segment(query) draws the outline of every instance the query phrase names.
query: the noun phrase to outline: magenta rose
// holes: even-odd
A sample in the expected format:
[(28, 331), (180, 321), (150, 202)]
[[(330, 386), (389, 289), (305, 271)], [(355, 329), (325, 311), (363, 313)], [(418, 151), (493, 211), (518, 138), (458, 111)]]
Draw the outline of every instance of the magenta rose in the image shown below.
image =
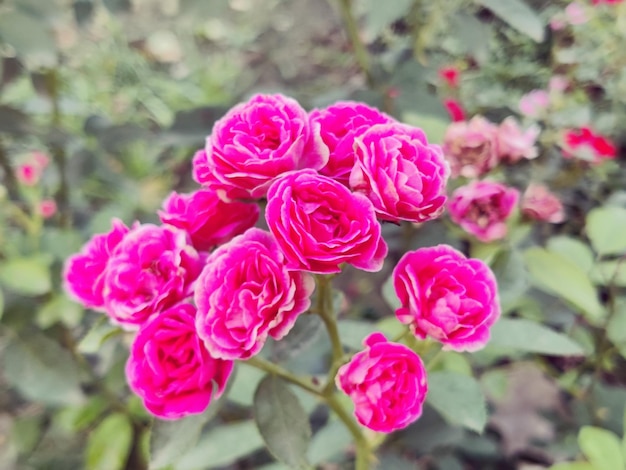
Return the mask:
[(126, 375), (129, 386), (143, 401), (144, 405), (149, 412), (162, 419), (178, 419), (191, 414), (202, 413), (209, 405), (212, 399), (219, 397), (222, 393), (233, 368), (233, 362), (213, 358), (209, 353), (196, 333), (195, 326), (196, 309), (190, 304), (178, 304), (152, 318), (141, 327), (131, 346), (130, 355), (126, 364)]
[(410, 325), (412, 332), (419, 338), (430, 337), (442, 343), (445, 350), (466, 351), (475, 351), (485, 346), (490, 336), (489, 329), (500, 316), (500, 310), (497, 287), (495, 276), (483, 261), (476, 259), (468, 259), (461, 253), (447, 245), (440, 245), (408, 252), (400, 259), (393, 272), (394, 288), (402, 306), (396, 310), (396, 316), (402, 323)]
[(373, 125), (395, 122), (393, 118), (377, 110), (362, 103), (347, 101), (341, 101), (322, 109), (315, 109), (310, 112), (310, 119), (313, 124), (318, 123), (321, 129), (321, 138), (330, 151), (328, 162), (319, 172), (324, 175), (328, 176), (348, 186), (350, 173), (354, 164), (355, 155), (354, 148), (355, 138), (363, 133)]
[(315, 286), (312, 276), (306, 273), (286, 270), (284, 257), (271, 234), (256, 228), (252, 228), (218, 248), (209, 256), (195, 288), (195, 302), (198, 307), (196, 322), (198, 333), (213, 357), (224, 359), (245, 359), (259, 353), (268, 337), (281, 340), (293, 326), (299, 314), (307, 310), (310, 305), (310, 298)]
[(531, 183), (528, 187), (523, 195), (521, 203), (521, 210), (524, 215), (534, 220), (545, 221), (551, 223), (559, 223), (564, 222), (565, 216), (563, 205), (556, 195), (551, 192), (543, 185), (535, 183)]
[(158, 313), (190, 296), (192, 292), (193, 284), (202, 269), (201, 257), (191, 245), (187, 233), (174, 227), (145, 224), (135, 228), (119, 243), (109, 259), (104, 274), (103, 290), (104, 308), (114, 322), (127, 327), (136, 327), (146, 321), (151, 315)]
[(87, 308), (104, 311), (103, 286), (106, 266), (114, 250), (130, 230), (120, 219), (113, 219), (111, 230), (107, 233), (94, 235), (83, 247), (80, 252), (71, 256), (66, 260), (63, 272), (64, 288), (71, 297), (81, 303)]
[(339, 182), (310, 170), (301, 170), (286, 174), (276, 180), (269, 189), (266, 216), (267, 223), (279, 246), (285, 255), (287, 268), (323, 274), (340, 272), (342, 263), (348, 263), (360, 269), (371, 272), (380, 270), (387, 252), (387, 246), (381, 236), (381, 228), (376, 219), (374, 208), (369, 200), (361, 194), (351, 192)]
[(336, 378), (337, 387), (351, 398), (355, 408), (354, 413), (359, 423), (374, 431), (388, 433), (404, 428), (419, 418), (422, 412), (422, 407), (428, 391), (426, 370), (420, 357), (408, 347), (398, 343), (388, 342), (383, 334), (377, 332), (368, 336), (364, 341), (365, 350), (355, 354), (348, 363), (339, 368)]
[(483, 242), (489, 242), (504, 238), (507, 233), (506, 222), (518, 202), (519, 196), (517, 189), (508, 187), (499, 183), (488, 181), (475, 181), (455, 190), (448, 205), (448, 210), (453, 221), (461, 226), (464, 230)]
[(289, 171), (305, 168), (320, 169), (328, 162), (328, 149), (321, 140), (319, 123), (312, 125), (305, 110), (295, 100), (279, 94), (273, 95), (255, 95), (248, 101), (235, 106), (221, 119), (216, 122), (208, 139), (205, 151), (198, 152), (194, 158), (194, 177), (197, 182), (214, 190), (224, 199), (256, 199), (264, 197), (270, 184), (275, 177)]
[(189, 233), (193, 246), (199, 251), (208, 251), (218, 245), (226, 242), (255, 225), (259, 216), (259, 209), (257, 205), (238, 201), (226, 202), (221, 200), (214, 191), (203, 189), (187, 194), (179, 194), (173, 191), (163, 203), (163, 210), (158, 212), (162, 222), (182, 229)]
[(422, 130), (397, 123), (374, 126), (355, 139), (355, 163), (350, 176), (350, 185), (353, 190), (365, 194), (372, 202), (379, 218), (387, 221), (398, 222), (402, 220), (414, 222), (422, 222), (436, 218), (443, 212), (446, 199), (445, 189), (450, 170), (439, 146), (428, 143), (425, 135)]
[(468, 178), (475, 178), (483, 175), (491, 170), (499, 163), (497, 135), (498, 127), (481, 116), (476, 116), (468, 122), (454, 122), (450, 124), (444, 136), (443, 151), (446, 159), (450, 162), (452, 177), (462, 176)]

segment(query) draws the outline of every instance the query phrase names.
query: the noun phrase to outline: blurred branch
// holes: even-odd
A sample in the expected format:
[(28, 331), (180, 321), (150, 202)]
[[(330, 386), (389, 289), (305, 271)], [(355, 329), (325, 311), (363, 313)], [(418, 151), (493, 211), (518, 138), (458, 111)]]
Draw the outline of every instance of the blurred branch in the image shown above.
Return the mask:
[(368, 86), (373, 88), (375, 85), (375, 81), (372, 73), (370, 56), (365, 45), (360, 36), (357, 23), (352, 8), (352, 0), (338, 0), (339, 11), (345, 26), (348, 37), (353, 47), (355, 58), (360, 68), (366, 79)]
[(1, 140), (0, 142), (0, 166), (4, 172), (5, 178), (5, 185), (7, 189), (9, 195), (11, 199), (16, 199), (18, 195), (18, 186), (16, 177), (12, 167), (8, 159), (5, 148)]

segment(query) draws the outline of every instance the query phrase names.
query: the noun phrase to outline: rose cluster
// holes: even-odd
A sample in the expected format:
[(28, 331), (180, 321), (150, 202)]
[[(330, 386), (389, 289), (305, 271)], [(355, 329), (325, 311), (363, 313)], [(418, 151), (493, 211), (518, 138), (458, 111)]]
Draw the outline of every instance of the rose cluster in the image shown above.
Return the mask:
[[(342, 102), (307, 113), (295, 100), (281, 95), (257, 95), (231, 109), (214, 127), (203, 148), (193, 158), (193, 177), (203, 188), (189, 194), (170, 193), (159, 213), (162, 225), (136, 223), (130, 227), (115, 219), (109, 232), (96, 235), (65, 263), (64, 278), (67, 292), (84, 306), (104, 313), (115, 323), (135, 334), (126, 368), (128, 383), (153, 415), (170, 420), (202, 411), (223, 391), (236, 360), (246, 360), (259, 353), (268, 338), (281, 339), (290, 331), (298, 317), (309, 309), (317, 275), (338, 274), (345, 263), (370, 273), (381, 269), (388, 250), (381, 233), (381, 222), (423, 223), (440, 216), (446, 203), (446, 185), (450, 170), (441, 148), (428, 142), (426, 134), (362, 103)], [(431, 337), (449, 349), (468, 352), (484, 346), (499, 312), (495, 279), (486, 265), (444, 245), (406, 253), (394, 271), (395, 288), (403, 306), (395, 314), (419, 338)], [(405, 345), (389, 342), (379, 332), (365, 339), (365, 348), (338, 370), (336, 385), (354, 400), (357, 420), (371, 429), (387, 432), (404, 427), (419, 417), (427, 391), (426, 371), (420, 357)], [(260, 200), (266, 200), (264, 216), (269, 231), (256, 228)]]

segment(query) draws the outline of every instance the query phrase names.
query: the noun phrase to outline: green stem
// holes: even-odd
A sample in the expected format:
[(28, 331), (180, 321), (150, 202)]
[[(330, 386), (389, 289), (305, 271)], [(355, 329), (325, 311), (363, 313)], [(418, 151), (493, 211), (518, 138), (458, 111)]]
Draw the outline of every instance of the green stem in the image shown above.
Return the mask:
[(348, 429), (352, 435), (354, 439), (356, 447), (356, 459), (355, 470), (368, 470), (370, 461), (370, 447), (361, 428), (358, 424), (342, 405), (335, 395), (330, 395), (325, 398), (328, 405), (335, 413)]
[(243, 361), (247, 364), (251, 366), (264, 371), (270, 374), (275, 375), (299, 387), (320, 398), (326, 399), (320, 390), (304, 379), (293, 374), (280, 366), (266, 360), (258, 356), (256, 356)]
[(11, 199), (16, 199), (19, 193), (18, 190), (18, 183), (13, 169), (9, 161), (6, 151), (2, 142), (0, 142), (0, 167), (3, 171), (5, 176), (4, 181), (8, 194)]
[(371, 70), (369, 54), (360, 36), (357, 23), (352, 10), (352, 4), (351, 0), (339, 0), (338, 3), (341, 16), (346, 28), (348, 36), (354, 50), (355, 58), (361, 70), (365, 76), (368, 86), (374, 88), (375, 82)]

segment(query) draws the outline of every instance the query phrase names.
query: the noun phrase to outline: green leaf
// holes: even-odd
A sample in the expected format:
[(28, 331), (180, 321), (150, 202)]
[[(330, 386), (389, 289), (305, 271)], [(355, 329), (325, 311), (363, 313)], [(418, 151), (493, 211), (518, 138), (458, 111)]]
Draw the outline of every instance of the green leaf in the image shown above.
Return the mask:
[(549, 470), (596, 470), (594, 466), (587, 462), (565, 462), (559, 463), (554, 465), (549, 468)]
[(497, 254), (491, 265), (491, 267), (497, 280), (499, 296), (503, 312), (509, 311), (520, 297), (525, 293), (528, 288), (528, 276), (525, 267), (523, 258), (520, 252), (516, 250), (503, 250)]
[(408, 111), (402, 115), (402, 121), (412, 126), (422, 129), (426, 135), (429, 142), (432, 143), (439, 144), (443, 143), (444, 136), (450, 122), (442, 117), (438, 116), (417, 113)]
[(4, 301), (4, 293), (0, 288), (0, 321), (1, 321), (4, 311), (5, 302)]
[(600, 255), (622, 254), (626, 251), (626, 238), (624, 235), (626, 232), (626, 209), (621, 207), (613, 206), (605, 206), (594, 209), (587, 214), (586, 223), (586, 233), (591, 242), (593, 249)]
[(316, 433), (313, 437), (307, 453), (310, 462), (315, 465), (325, 463), (337, 455), (343, 453), (351, 445), (353, 437), (342, 422), (338, 420), (331, 420), (327, 425)]
[(536, 322), (525, 319), (514, 319), (502, 318), (491, 327), (491, 338), (489, 344), (497, 346), (508, 347), (519, 350), (555, 356), (579, 356), (584, 355), (584, 351), (582, 347), (564, 334), (558, 332)]
[(592, 269), (594, 261), (594, 256), (589, 246), (576, 238), (565, 236), (556, 236), (549, 239), (547, 245), (548, 250), (552, 252), (557, 253), (570, 260), (578, 266), (585, 272), (588, 272)]
[[(626, 359), (626, 300), (622, 298), (619, 298), (615, 305), (615, 311), (610, 320), (607, 326), (607, 337), (617, 348), (622, 356)], [(624, 431), (626, 436), (626, 427)]]
[(48, 260), (43, 257), (33, 257), (31, 258), (17, 258), (9, 260), (0, 266), (0, 280), (8, 289), (20, 294), (27, 296), (37, 296), (49, 292), (52, 287)]
[(481, 433), (485, 426), (487, 418), (485, 398), (478, 382), (473, 378), (465, 375), (449, 372), (435, 372), (428, 375), (429, 389), (427, 397), (427, 402), (445, 418), (449, 423), (462, 426)]
[(393, 275), (387, 278), (382, 287), (381, 291), (384, 299), (394, 313), (401, 305), (400, 301), (396, 293), (394, 286)]
[(623, 470), (625, 467), (624, 457), (621, 451), (621, 442), (615, 434), (607, 430), (598, 427), (588, 426), (583, 426), (580, 431), (578, 437), (578, 443), (583, 453), (593, 466), (594, 470)]
[(79, 325), (83, 317), (83, 308), (78, 304), (72, 301), (64, 295), (59, 295), (54, 297), (41, 308), (37, 312), (35, 321), (40, 328), (46, 329), (55, 324), (60, 322), (69, 327), (75, 327)]
[(268, 374), (260, 383), (255, 393), (254, 400), (254, 415), (259, 431), (269, 450), (278, 460), (293, 468), (309, 468), (306, 459), (306, 454), (311, 436), (311, 429), (307, 415), (294, 394), (280, 378)]
[(538, 247), (527, 249), (523, 256), (533, 284), (538, 288), (546, 292), (557, 296), (569, 302), (579, 309), (590, 322), (597, 325), (603, 318), (605, 314), (604, 310), (597, 297), (597, 293), (588, 276), (578, 265), (559, 254)]
[(527, 35), (536, 42), (543, 42), (545, 34), (545, 26), (541, 17), (522, 0), (476, 0), (476, 3), (491, 10), (494, 14), (520, 32)]
[(89, 436), (86, 449), (86, 470), (122, 470), (126, 468), (126, 463), (131, 447), (133, 436), (133, 432), (132, 425), (124, 414), (120, 413), (115, 413), (105, 418)]
[(5, 11), (0, 17), (0, 36), (4, 42), (8, 43), (14, 48), (21, 59), (25, 60), (32, 67), (44, 66), (48, 67), (56, 65), (56, 58), (55, 41), (50, 29), (39, 20), (32, 16), (24, 12), (17, 10), (12, 11)]
[(366, 27), (368, 33), (369, 39), (373, 40), (387, 27), (392, 23), (398, 19), (406, 16), (413, 4), (413, 0), (396, 0), (392, 2), (382, 2), (378, 0), (366, 0), (365, 5), (367, 14)]
[(370, 334), (377, 330), (376, 324), (362, 320), (351, 320), (347, 319), (338, 321), (339, 336), (340, 335), (342, 344), (352, 349), (357, 350), (363, 349), (363, 340)]
[(615, 261), (609, 261), (598, 263), (594, 266), (590, 274), (591, 277), (594, 283), (601, 285), (614, 285), (620, 287), (626, 287), (626, 260), (622, 259)]
[(263, 372), (241, 361), (237, 361), (235, 368), (234, 379), (231, 377), (232, 385), (227, 393), (228, 400), (247, 407), (252, 405), (253, 401), (253, 397), (259, 383), (264, 376)]

